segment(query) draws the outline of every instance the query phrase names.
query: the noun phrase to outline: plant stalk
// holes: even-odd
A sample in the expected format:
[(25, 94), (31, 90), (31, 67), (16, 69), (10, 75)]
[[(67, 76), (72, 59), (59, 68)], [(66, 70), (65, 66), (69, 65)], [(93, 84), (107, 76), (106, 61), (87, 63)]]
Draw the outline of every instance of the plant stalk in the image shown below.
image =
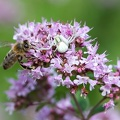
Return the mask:
[(74, 94), (71, 93), (71, 95), (75, 103), (77, 108), (78, 108), (79, 114), (80, 112), (81, 118), (82, 120), (86, 120), (84, 116), (81, 108)]
[(104, 97), (91, 109), (88, 115), (86, 120), (90, 120), (89, 119), (92, 115), (92, 114), (97, 107), (108, 97)]

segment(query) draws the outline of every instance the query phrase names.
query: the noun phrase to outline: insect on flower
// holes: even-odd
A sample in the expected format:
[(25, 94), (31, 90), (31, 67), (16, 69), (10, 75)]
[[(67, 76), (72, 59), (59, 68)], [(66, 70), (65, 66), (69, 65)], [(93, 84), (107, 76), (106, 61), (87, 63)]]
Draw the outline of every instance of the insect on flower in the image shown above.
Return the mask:
[(69, 44), (73, 42), (75, 40), (76, 36), (73, 32), (73, 35), (68, 38), (66, 38), (62, 35), (57, 34), (54, 38), (55, 39), (51, 42), (50, 40), (51, 44), (50, 42), (50, 47), (46, 48), (42, 48), (39, 50), (48, 50), (52, 48), (54, 46), (55, 46), (57, 51), (60, 53), (65, 53), (68, 49), (69, 48)]
[(55, 45), (57, 50), (59, 51), (57, 52), (64, 53), (68, 50), (69, 46), (69, 44), (76, 38), (73, 36), (67, 39), (63, 36), (61, 35), (56, 35), (54, 39), (55, 39), (54, 42)]
[(26, 67), (28, 66), (25, 66), (21, 63), (24, 63), (22, 61), (25, 56), (26, 52), (28, 52), (29, 48), (30, 50), (30, 45), (28, 41), (29, 40), (25, 40), (21, 42), (17, 42), (13, 44), (7, 43), (2, 46), (2, 42), (0, 46), (0, 47), (7, 46), (12, 46), (10, 50), (5, 57), (2, 64), (3, 69), (7, 70), (8, 68), (12, 67), (15, 63), (16, 62), (18, 61), (23, 68), (28, 69), (30, 69)]

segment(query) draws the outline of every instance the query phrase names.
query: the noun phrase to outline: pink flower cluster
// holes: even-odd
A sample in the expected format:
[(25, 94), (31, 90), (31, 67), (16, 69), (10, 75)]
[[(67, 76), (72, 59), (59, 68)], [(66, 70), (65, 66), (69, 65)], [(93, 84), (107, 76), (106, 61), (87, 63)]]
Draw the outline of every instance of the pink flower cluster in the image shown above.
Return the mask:
[(0, 0), (0, 24), (7, 24), (16, 23), (22, 18), (24, 13), (25, 13), (22, 3), (20, 0)]
[[(54, 107), (46, 106), (44, 106), (36, 115), (36, 119), (34, 120), (41, 120), (39, 119), (48, 120), (56, 120), (54, 119), (63, 120), (71, 120), (69, 119), (76, 120), (80, 120), (79, 118), (75, 116), (75, 111), (71, 103), (70, 102), (70, 98), (68, 97), (66, 98), (65, 98), (57, 102)], [(64, 105), (64, 109), (63, 107)]]
[[(51, 74), (48, 69), (41, 69), (42, 73), (43, 73), (41, 77), (35, 76), (37, 73), (26, 70), (19, 71), (18, 78), (18, 80), (12, 79), (9, 80), (9, 81), (11, 85), (10, 89), (7, 91), (6, 92), (6, 93), (8, 97), (11, 101), (11, 102), (6, 104), (7, 106), (6, 110), (10, 112), (8, 113), (12, 114), (13, 111), (18, 110), (25, 109), (30, 106), (33, 105), (39, 104), (41, 102), (51, 100), (53, 95), (54, 95), (54, 90), (55, 88), (52, 83), (53, 77), (52, 78)], [(34, 78), (30, 76), (33, 75), (34, 75)]]
[(94, 115), (90, 120), (119, 120), (120, 118), (120, 116), (119, 111), (115, 110), (111, 110), (113, 109), (107, 111), (107, 113), (103, 112), (102, 112)]
[[(22, 108), (20, 100), (25, 98), (26, 102), (30, 102), (26, 99), (30, 94), (33, 91), (39, 90), (40, 94), (44, 97), (44, 96), (41, 92), (46, 94), (47, 99), (52, 96), (54, 92), (54, 88), (61, 85), (66, 87), (70, 90), (73, 95), (76, 91), (80, 89), (83, 96), (88, 96), (86, 95), (96, 87), (94, 86), (99, 86), (100, 92), (101, 90), (101, 95), (107, 97), (111, 101), (109, 101), (103, 105), (107, 109), (114, 106), (114, 100), (119, 98), (120, 92), (120, 61), (116, 67), (116, 72), (113, 72), (113, 66), (108, 64), (109, 60), (106, 58), (106, 54), (105, 52), (101, 54), (97, 53), (98, 48), (98, 44), (91, 43), (95, 40), (90, 39), (88, 33), (91, 29), (84, 24), (82, 27), (78, 22), (74, 21), (72, 25), (72, 23), (60, 23), (59, 21), (55, 22), (54, 21), (48, 22), (44, 18), (41, 23), (30, 22), (23, 25), (19, 25), (19, 29), (18, 27), (13, 38), (18, 42), (26, 40), (31, 44), (31, 48), (26, 54), (27, 62), (22, 64), (33, 69), (28, 70), (24, 70), (20, 72), (18, 77), (18, 81), (11, 80), (12, 87), (7, 92), (8, 97), (15, 103), (15, 108)], [(46, 91), (44, 87), (43, 88), (41, 83), (47, 80), (46, 84), (48, 89)], [(26, 107), (33, 103), (25, 103)], [(40, 102), (40, 98), (37, 96), (37, 100), (39, 99), (37, 102)], [(89, 89), (87, 89), (86, 85), (89, 85)], [(16, 107), (16, 103), (19, 106), (21, 107)], [(36, 95), (39, 95), (35, 91)], [(49, 89), (52, 88), (53, 86), (53, 90)], [(49, 109), (45, 107), (44, 109)]]

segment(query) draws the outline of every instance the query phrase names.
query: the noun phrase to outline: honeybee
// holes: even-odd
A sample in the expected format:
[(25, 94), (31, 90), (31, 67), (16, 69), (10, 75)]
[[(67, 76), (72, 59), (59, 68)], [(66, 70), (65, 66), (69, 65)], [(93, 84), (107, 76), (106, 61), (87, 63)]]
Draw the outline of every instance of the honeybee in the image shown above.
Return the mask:
[(8, 69), (11, 67), (18, 61), (23, 68), (27, 68), (23, 65), (22, 66), (22, 61), (25, 56), (26, 52), (29, 50), (31, 45), (30, 44), (28, 41), (29, 40), (25, 40), (21, 42), (16, 42), (16, 43), (12, 45), (11, 49), (7, 54), (4, 59), (2, 65), (3, 69), (7, 70)]

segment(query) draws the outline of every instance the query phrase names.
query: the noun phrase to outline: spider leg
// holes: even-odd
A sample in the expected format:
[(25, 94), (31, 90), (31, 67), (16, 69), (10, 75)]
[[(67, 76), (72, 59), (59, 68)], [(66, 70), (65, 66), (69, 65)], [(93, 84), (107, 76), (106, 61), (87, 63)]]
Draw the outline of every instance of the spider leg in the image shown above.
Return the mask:
[(73, 28), (73, 35), (72, 36), (68, 38), (69, 43), (73, 42), (77, 36), (76, 37), (75, 30)]
[(76, 36), (74, 35), (73, 35), (72, 36), (68, 38), (69, 43), (73, 42), (75, 40)]
[(50, 40), (48, 42), (50, 46), (46, 48), (43, 48), (45, 47), (38, 49), (41, 50), (50, 50), (51, 49), (54, 44), (55, 46), (55, 41), (51, 40), (53, 39), (51, 37)]

